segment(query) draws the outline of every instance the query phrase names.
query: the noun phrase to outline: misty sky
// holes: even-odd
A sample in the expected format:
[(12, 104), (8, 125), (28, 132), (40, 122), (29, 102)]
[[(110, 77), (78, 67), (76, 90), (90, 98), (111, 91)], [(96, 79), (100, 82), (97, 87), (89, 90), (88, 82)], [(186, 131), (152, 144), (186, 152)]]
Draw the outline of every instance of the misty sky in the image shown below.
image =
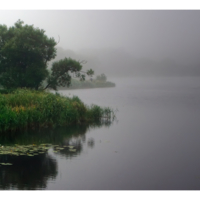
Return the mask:
[(34, 24), (34, 26), (45, 30), (47, 35), (50, 37), (54, 37), (57, 42), (59, 34), (60, 40), (59, 46), (76, 51), (83, 49), (115, 48), (119, 48), (133, 56), (140, 57), (145, 57), (157, 60), (161, 60), (164, 58), (169, 58), (173, 60), (177, 60), (181, 63), (188, 64), (200, 64), (200, 10), (180, 11), (181, 10), (174, 11), (154, 10), (156, 11), (146, 10), (142, 11), (138, 10), (123, 10), (119, 11), (115, 10), (66, 10), (60, 11), (54, 10), (50, 11), (46, 10), (30, 11), (24, 11), (12, 10), (13, 11), (0, 10), (0, 24), (6, 24), (7, 26), (11, 26), (19, 19), (23, 20), (26, 24)]

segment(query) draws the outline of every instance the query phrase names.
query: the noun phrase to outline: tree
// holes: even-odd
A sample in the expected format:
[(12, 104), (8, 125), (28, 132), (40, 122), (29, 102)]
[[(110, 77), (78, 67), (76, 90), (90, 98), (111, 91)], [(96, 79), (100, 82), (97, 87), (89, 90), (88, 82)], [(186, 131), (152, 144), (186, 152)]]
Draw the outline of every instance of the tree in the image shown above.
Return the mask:
[(85, 62), (81, 62), (74, 60), (70, 58), (65, 58), (55, 62), (52, 65), (51, 72), (48, 77), (47, 80), (47, 86), (43, 89), (49, 88), (53, 88), (51, 89), (57, 90), (57, 87), (62, 86), (64, 87), (67, 86), (69, 87), (71, 83), (71, 76), (77, 77), (80, 78), (81, 81), (85, 80), (85, 74), (89, 75), (87, 76), (92, 76), (94, 73), (95, 72), (91, 69), (86, 72), (82, 71), (81, 72), (82, 66), (81, 64)]
[(38, 89), (42, 81), (46, 78), (48, 74), (47, 67), (47, 62), (56, 57), (56, 51), (55, 47), (56, 43), (53, 38), (48, 38), (44, 33), (46, 32), (42, 29), (34, 28), (32, 24), (31, 26), (27, 25), (23, 26), (23, 21), (18, 20), (15, 25), (9, 28), (5, 25), (0, 25), (0, 84), (6, 88), (26, 87)]
[(96, 78), (97, 80), (102, 82), (106, 82), (107, 78), (105, 74), (100, 74), (102, 75), (98, 75)]
[(82, 63), (74, 60), (70, 58), (66, 58), (57, 62), (54, 62), (50, 74), (47, 69), (47, 62), (56, 57), (56, 49), (55, 47), (57, 43), (55, 42), (54, 38), (49, 38), (45, 35), (45, 31), (43, 29), (35, 28), (31, 25), (23, 25), (24, 21), (18, 20), (13, 26), (9, 28), (5, 25), (0, 25), (0, 84), (5, 88), (16, 88), (20, 87), (33, 88), (37, 89), (41, 86), (43, 81), (47, 78), (47, 86), (44, 88), (51, 88), (55, 89), (59, 86), (70, 86), (71, 77), (70, 73), (74, 73), (76, 77), (80, 77), (81, 80), (84, 80), (85, 76), (84, 74), (91, 75), (94, 73), (92, 70), (85, 72), (81, 72), (82, 67)]

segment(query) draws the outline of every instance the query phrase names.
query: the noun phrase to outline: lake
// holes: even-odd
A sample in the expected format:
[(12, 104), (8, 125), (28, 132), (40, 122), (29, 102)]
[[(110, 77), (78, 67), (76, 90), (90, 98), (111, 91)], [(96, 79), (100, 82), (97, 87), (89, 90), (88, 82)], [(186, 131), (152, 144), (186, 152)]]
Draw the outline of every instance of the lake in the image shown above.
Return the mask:
[[(14, 164), (9, 166), (0, 166), (0, 190), (38, 189), (49, 190), (200, 190), (200, 184), (200, 77), (163, 77), (149, 78), (123, 78), (109, 80), (116, 83), (116, 87), (112, 88), (85, 89), (83, 90), (63, 90), (59, 91), (61, 94), (69, 96), (77, 95), (83, 102), (89, 105), (93, 103), (102, 106), (108, 106), (117, 111), (115, 121), (110, 124), (108, 123), (63, 127), (52, 129), (46, 129), (13, 135), (6, 137), (2, 136), (0, 142), (1, 146), (9, 144), (18, 144), (23, 145), (48, 143), (47, 146), (51, 144), (56, 144), (63, 147), (59, 151), (55, 151), (56, 146), (50, 147), (43, 153), (30, 157), (21, 155), (17, 156), (9, 155), (0, 155), (0, 162), (9, 162)], [(70, 144), (76, 151), (70, 151)]]

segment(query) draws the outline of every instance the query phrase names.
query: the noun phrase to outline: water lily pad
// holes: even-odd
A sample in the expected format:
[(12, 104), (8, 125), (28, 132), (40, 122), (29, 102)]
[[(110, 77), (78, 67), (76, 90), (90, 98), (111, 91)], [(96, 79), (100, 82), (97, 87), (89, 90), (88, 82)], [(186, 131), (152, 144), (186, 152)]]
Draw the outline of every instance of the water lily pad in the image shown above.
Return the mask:
[(40, 153), (44, 153), (48, 151), (51, 147), (53, 145), (49, 144), (38, 145), (34, 144), (26, 145), (20, 145), (16, 144), (13, 146), (4, 146), (0, 147), (0, 155), (10, 155), (14, 156), (25, 155), (29, 154), (29, 156), (33, 156), (38, 154)]
[(69, 151), (74, 152), (76, 152), (76, 149), (69, 149)]
[(12, 163), (0, 163), (2, 165), (12, 165)]
[(43, 145), (48, 145), (46, 146), (51, 145), (53, 144), (51, 144), (45, 143), (47, 144), (40, 144)]

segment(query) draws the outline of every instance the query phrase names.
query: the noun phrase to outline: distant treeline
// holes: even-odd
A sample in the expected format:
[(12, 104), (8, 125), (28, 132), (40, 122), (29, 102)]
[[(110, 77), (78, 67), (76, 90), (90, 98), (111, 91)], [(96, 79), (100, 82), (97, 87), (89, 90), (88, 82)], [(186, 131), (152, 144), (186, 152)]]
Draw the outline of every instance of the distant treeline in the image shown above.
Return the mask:
[(57, 89), (79, 89), (94, 88), (111, 87), (115, 87), (115, 83), (108, 81), (107, 82), (107, 78), (105, 74), (101, 74), (96, 77), (96, 79), (89, 78), (91, 79), (89, 80), (81, 81), (76, 79), (72, 79), (71, 81), (71, 85), (68, 87), (61, 87)]
[(80, 59), (88, 61), (86, 65), (82, 67), (86, 69), (92, 68), (97, 74), (104, 72), (110, 77), (128, 77), (132, 76), (136, 77), (141, 76), (200, 76), (200, 70), (199, 63), (195, 63), (187, 64), (187, 63), (165, 57), (157, 59), (157, 60), (150, 57), (138, 57), (131, 54), (121, 49), (84, 49), (77, 52), (68, 49), (64, 49), (58, 46), (57, 51), (57, 57), (52, 61), (62, 59), (65, 54), (76, 59)]

